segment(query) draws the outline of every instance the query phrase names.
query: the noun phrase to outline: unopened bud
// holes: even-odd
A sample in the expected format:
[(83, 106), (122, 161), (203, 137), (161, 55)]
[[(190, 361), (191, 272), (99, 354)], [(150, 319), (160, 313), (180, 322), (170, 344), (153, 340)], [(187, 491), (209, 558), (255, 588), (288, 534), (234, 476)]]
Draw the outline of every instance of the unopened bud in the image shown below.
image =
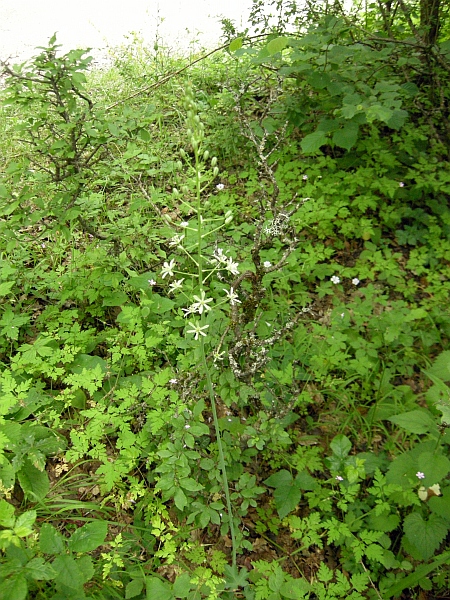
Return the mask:
[(230, 215), (230, 216), (226, 218), (224, 223), (227, 224), (229, 224), (233, 219), (233, 215)]
[(180, 148), (180, 156), (183, 158), (185, 158), (187, 155), (186, 151), (182, 148), (181, 150)]
[(206, 161), (208, 160), (209, 156), (209, 151), (207, 150), (206, 149), (203, 155), (203, 160)]
[(217, 177), (217, 176), (219, 173), (219, 169), (216, 165), (216, 167), (214, 167), (213, 172), (213, 176), (216, 177)]
[(217, 163), (217, 158), (215, 155), (211, 160), (211, 165), (212, 167), (216, 167)]
[(176, 168), (179, 170), (181, 170), (183, 166), (182, 162), (180, 160), (176, 162)]
[(179, 197), (179, 193), (178, 189), (174, 187), (173, 190), (173, 194), (175, 198), (178, 198)]

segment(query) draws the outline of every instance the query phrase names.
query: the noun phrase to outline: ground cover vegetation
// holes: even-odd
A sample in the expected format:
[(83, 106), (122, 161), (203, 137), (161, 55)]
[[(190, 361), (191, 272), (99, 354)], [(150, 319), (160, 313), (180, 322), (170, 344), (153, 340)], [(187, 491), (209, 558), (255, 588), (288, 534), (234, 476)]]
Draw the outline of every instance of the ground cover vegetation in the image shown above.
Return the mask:
[(253, 36), (224, 20), (225, 44), (221, 50), (189, 61), (171, 56), (162, 46), (149, 48), (135, 35), (128, 46), (112, 49), (109, 68), (93, 69), (88, 51), (61, 52), (55, 36), (24, 65), (3, 64), (4, 88), (1, 92), (0, 269), (0, 587), (3, 600), (138, 599), (160, 600), (217, 598), (282, 599), (445, 598), (450, 586), (450, 432), (450, 315), (448, 298), (450, 289), (450, 23), (447, 6), (436, 0), (393, 0), (344, 9), (337, 3), (253, 2)]

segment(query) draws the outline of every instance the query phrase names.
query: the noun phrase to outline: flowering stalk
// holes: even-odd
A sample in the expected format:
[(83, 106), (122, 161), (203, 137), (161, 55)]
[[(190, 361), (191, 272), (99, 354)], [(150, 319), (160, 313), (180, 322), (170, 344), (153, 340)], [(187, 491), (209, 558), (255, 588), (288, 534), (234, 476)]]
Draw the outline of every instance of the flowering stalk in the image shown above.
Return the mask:
[[(203, 126), (196, 113), (196, 108), (191, 89), (187, 89), (186, 100), (188, 112), (188, 121), (190, 140), (194, 152), (195, 162), (195, 181), (197, 228), (197, 257), (196, 262), (198, 269), (198, 279), (200, 295), (193, 298), (198, 301), (194, 304), (200, 315), (200, 324), (192, 325), (193, 329), (187, 332), (194, 333), (195, 339), (199, 341), (201, 360), (206, 379), (213, 417), (219, 456), (219, 464), (222, 476), (222, 480), (226, 501), (232, 545), (232, 566), (236, 566), (236, 540), (233, 515), (224, 455), (213, 387), (212, 381), (205, 351), (205, 331), (208, 326), (205, 322), (207, 312), (210, 308), (207, 303), (212, 299), (206, 299), (203, 288), (204, 282), (203, 266), (202, 243), (204, 237), (203, 230), (204, 225), (202, 215), (201, 195), (202, 191), (202, 169), (200, 152), (203, 135)], [(217, 175), (216, 159), (212, 158), (211, 164), (214, 170), (212, 174)]]

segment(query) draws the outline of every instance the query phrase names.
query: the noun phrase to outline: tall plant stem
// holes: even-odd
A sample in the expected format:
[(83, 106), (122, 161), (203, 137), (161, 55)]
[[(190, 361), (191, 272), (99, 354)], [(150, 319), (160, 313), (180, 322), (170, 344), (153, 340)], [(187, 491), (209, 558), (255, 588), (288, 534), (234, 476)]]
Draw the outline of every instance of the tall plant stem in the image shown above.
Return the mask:
[[(222, 476), (222, 483), (226, 499), (227, 510), (229, 522), (232, 545), (232, 567), (236, 566), (236, 555), (237, 553), (233, 514), (230, 496), (229, 487), (222, 442), (212, 381), (208, 364), (206, 357), (203, 338), (201, 335), (200, 340), (200, 349), (202, 365), (206, 378), (207, 386), (209, 394), (219, 455), (219, 464)], [(198, 149), (195, 149), (195, 156), (196, 189), (197, 211), (197, 217), (198, 251), (197, 255), (199, 286), (202, 291), (203, 288), (203, 267), (202, 244), (203, 225), (201, 205), (201, 168)], [(202, 325), (205, 320), (202, 314)]]

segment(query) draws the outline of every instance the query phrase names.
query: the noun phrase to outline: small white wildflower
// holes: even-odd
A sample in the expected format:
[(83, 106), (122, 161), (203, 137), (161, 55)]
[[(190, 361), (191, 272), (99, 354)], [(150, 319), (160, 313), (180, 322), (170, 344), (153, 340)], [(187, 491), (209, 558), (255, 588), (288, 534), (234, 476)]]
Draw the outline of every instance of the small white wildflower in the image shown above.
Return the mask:
[(187, 333), (191, 333), (194, 334), (194, 339), (197, 340), (199, 339), (199, 335), (206, 337), (207, 334), (203, 331), (209, 327), (209, 325), (200, 326), (200, 324), (199, 323), (195, 323), (189, 322), (189, 325), (193, 328), (189, 330), (187, 330)]
[(45, 249), (46, 248), (46, 244), (44, 242), (43, 244), (42, 242), (41, 247)]
[(345, 313), (341, 313), (340, 315), (342, 319), (343, 318), (345, 317)]
[(359, 286), (360, 280), (357, 278), (353, 278), (351, 281), (353, 285), (357, 286), (358, 284)]
[(180, 246), (181, 243), (185, 236), (184, 235), (176, 234), (170, 239), (169, 244), (170, 247), (176, 247)]
[(184, 427), (185, 429), (189, 429), (191, 426), (188, 424), (187, 423)]
[(224, 253), (222, 248), (216, 248), (213, 253), (213, 257), (210, 262), (214, 264), (216, 263), (220, 263), (224, 264), (227, 262), (228, 258)]
[(187, 308), (182, 308), (182, 310), (184, 314), (183, 316), (186, 317), (195, 312), (195, 305), (192, 305)]
[(224, 290), (227, 296), (227, 298), (230, 302), (230, 305), (233, 306), (236, 304), (241, 303), (236, 292), (235, 293), (232, 286), (228, 292), (226, 289), (222, 289)]
[(239, 274), (238, 265), (239, 267), (238, 263), (233, 262), (232, 258), (228, 258), (226, 263), (226, 267), (225, 267), (227, 271), (234, 275), (238, 275)]
[(212, 302), (214, 298), (206, 298), (204, 290), (201, 290), (200, 296), (194, 295), (193, 297), (196, 302), (192, 304), (191, 308), (193, 309), (193, 312), (197, 312), (200, 314), (202, 314), (204, 310), (206, 312), (211, 310), (211, 306), (208, 305), (208, 303)]
[(303, 182), (304, 181), (307, 181), (308, 179), (308, 175), (304, 174), (302, 177)]
[(263, 266), (266, 268), (268, 268), (272, 266), (272, 263), (269, 261), (264, 261)]
[(216, 361), (220, 361), (224, 359), (225, 351), (219, 352), (220, 351), (215, 351), (213, 354), (213, 360)]
[(173, 270), (175, 266), (175, 260), (173, 259), (169, 262), (164, 262), (161, 272), (162, 278), (164, 279), (167, 275), (171, 277), (174, 276)]
[(169, 288), (169, 292), (172, 293), (177, 290), (178, 290), (182, 289), (183, 285), (184, 278), (177, 280), (170, 284)]
[(399, 187), (404, 187), (405, 185), (405, 183), (403, 182), (399, 182)]
[(343, 477), (338, 475), (339, 476), (337, 476), (334, 478), (338, 481), (343, 481), (344, 479)]
[(216, 189), (220, 191), (224, 189), (225, 188), (224, 184), (220, 183), (216, 185)]
[(423, 479), (425, 478), (425, 474), (422, 472), (418, 471), (416, 474), (416, 477), (419, 479)]
[(153, 286), (156, 285), (156, 281), (153, 279), (149, 279), (148, 282), (149, 286)]
[(340, 283), (340, 278), (338, 276), (334, 275), (335, 276), (332, 276), (330, 280), (331, 280), (332, 283), (336, 285)]
[(179, 226), (183, 228), (187, 228), (189, 225), (189, 223), (184, 221), (180, 223)]
[(171, 378), (169, 381), (170, 384), (172, 385), (176, 385), (178, 383), (178, 379), (174, 378)]

